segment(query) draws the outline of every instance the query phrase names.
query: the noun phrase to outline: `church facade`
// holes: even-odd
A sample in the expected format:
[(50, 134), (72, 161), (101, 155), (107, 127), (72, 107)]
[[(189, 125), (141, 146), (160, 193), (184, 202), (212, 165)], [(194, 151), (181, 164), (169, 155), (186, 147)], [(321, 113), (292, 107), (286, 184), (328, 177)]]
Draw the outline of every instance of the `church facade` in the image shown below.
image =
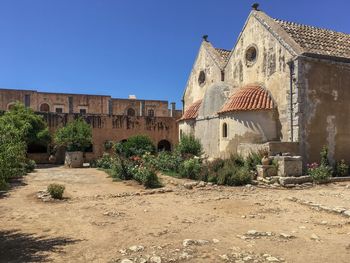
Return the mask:
[(233, 49), (227, 50), (216, 48), (204, 37), (183, 95), (184, 113), (179, 122), (180, 134), (192, 134), (201, 140), (205, 152), (210, 158), (227, 157), (232, 154), (246, 152), (264, 145), (277, 152), (289, 152), (303, 156), (304, 163), (319, 161), (319, 154), (323, 145), (328, 146), (330, 159), (334, 161), (343, 159), (350, 162), (350, 48), (350, 35), (333, 31), (280, 20), (272, 18), (255, 6), (249, 15)]

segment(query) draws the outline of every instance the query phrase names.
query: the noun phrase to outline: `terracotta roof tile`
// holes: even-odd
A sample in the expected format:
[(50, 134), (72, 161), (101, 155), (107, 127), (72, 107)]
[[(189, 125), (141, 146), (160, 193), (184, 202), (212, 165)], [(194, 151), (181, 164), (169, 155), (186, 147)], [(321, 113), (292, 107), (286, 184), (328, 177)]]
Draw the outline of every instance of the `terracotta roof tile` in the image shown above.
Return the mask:
[(188, 106), (183, 115), (179, 120), (179, 121), (184, 120), (196, 119), (197, 115), (198, 117), (198, 112), (200, 105), (201, 107), (202, 100), (199, 100)]
[(294, 41), (304, 49), (306, 53), (308, 53), (326, 56), (345, 58), (350, 59), (350, 35), (348, 34), (320, 28), (285, 21), (276, 19), (273, 20), (280, 25), (290, 36)]
[(215, 48), (215, 49), (219, 55), (220, 57), (225, 63), (228, 62), (231, 51), (219, 48)]
[(259, 86), (247, 86), (240, 89), (232, 95), (222, 108), (219, 113), (222, 113), (236, 111), (261, 110), (270, 110), (274, 108), (274, 102), (269, 94), (266, 90)]

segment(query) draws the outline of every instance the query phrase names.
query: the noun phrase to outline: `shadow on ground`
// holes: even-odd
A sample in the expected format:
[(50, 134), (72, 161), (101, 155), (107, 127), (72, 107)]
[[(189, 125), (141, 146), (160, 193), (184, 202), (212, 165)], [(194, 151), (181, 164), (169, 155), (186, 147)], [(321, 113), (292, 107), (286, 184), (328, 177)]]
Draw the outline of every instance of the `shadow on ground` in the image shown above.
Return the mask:
[(35, 236), (32, 234), (22, 233), (16, 230), (9, 231), (0, 231), (0, 262), (44, 262), (49, 261), (49, 252), (60, 252), (64, 246), (76, 243), (81, 240), (74, 240), (69, 238), (59, 237), (55, 238), (51, 238), (43, 236)]

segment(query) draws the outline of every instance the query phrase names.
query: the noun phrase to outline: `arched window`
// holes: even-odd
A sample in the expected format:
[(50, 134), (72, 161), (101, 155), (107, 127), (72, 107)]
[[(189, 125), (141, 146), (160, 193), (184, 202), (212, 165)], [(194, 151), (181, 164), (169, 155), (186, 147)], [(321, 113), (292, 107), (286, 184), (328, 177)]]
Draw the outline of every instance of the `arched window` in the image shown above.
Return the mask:
[(50, 106), (46, 103), (42, 103), (40, 106), (40, 111), (43, 112), (49, 112), (50, 110)]
[(157, 146), (159, 152), (162, 151), (171, 151), (171, 143), (167, 140), (161, 140), (160, 142), (159, 140), (158, 146), (158, 148)]
[(8, 104), (7, 109), (7, 110), (11, 111), (10, 110), (14, 109), (16, 103), (14, 102), (12, 102)]
[(227, 123), (223, 123), (222, 130), (222, 137), (227, 138), (228, 134), (228, 130)]
[(127, 111), (127, 115), (130, 116), (135, 116), (135, 110), (133, 108), (129, 108)]
[(180, 129), (180, 139), (182, 139), (183, 135), (183, 131), (184, 130)]
[(149, 109), (148, 112), (148, 116), (150, 117), (154, 117), (154, 110), (153, 109)]

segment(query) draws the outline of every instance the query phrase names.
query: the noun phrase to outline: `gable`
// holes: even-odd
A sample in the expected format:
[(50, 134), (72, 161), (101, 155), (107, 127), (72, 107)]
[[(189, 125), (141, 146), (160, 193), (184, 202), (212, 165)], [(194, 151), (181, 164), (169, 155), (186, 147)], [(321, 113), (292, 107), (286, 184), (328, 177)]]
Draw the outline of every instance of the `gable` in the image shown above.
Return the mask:
[(200, 48), (196, 59), (187, 82), (183, 97), (185, 108), (196, 101), (202, 99), (207, 89), (211, 84), (216, 82), (221, 81), (221, 73), (226, 63), (228, 56), (229, 51), (221, 49), (216, 49), (212, 46), (210, 42), (203, 41)]

